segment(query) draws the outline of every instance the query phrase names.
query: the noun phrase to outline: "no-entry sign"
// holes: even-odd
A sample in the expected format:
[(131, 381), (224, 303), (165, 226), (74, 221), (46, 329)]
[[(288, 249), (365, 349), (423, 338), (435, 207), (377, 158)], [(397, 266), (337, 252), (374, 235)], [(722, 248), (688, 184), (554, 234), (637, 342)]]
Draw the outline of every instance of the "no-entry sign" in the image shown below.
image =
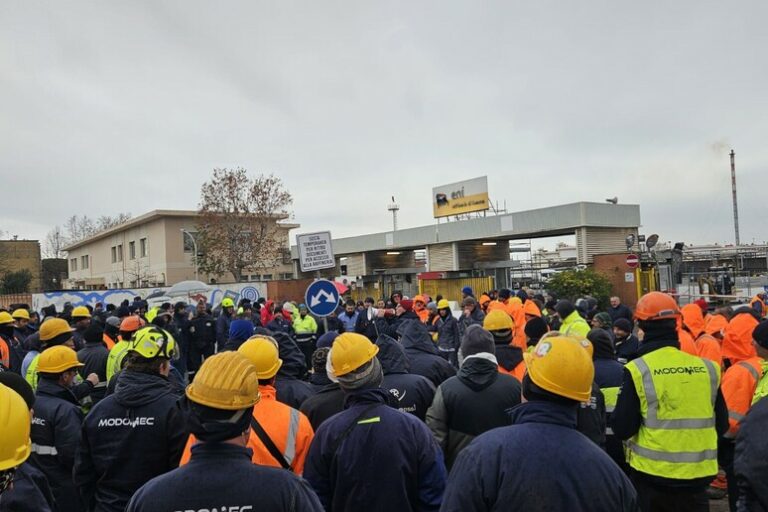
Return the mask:
[(628, 267), (632, 268), (636, 268), (638, 267), (640, 262), (637, 254), (629, 254), (626, 258), (626, 263)]

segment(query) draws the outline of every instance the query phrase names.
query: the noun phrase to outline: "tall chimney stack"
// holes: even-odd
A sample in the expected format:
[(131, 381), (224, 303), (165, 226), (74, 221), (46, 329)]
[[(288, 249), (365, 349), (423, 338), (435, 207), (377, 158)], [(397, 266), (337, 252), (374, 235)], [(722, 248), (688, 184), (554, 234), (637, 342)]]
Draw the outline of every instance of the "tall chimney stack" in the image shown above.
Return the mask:
[(740, 245), (739, 223), (736, 178), (735, 163), (735, 153), (733, 148), (730, 153), (731, 176), (732, 186), (733, 215), (734, 220), (735, 240), (736, 247)]

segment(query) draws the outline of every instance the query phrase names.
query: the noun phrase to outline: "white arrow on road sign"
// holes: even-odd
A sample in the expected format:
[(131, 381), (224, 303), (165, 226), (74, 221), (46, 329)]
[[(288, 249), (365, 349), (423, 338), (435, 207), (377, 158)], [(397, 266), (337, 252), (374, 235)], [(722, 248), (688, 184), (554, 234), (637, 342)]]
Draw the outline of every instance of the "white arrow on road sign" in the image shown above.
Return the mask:
[(338, 300), (333, 295), (329, 293), (324, 290), (322, 290), (315, 295), (311, 297), (310, 307), (314, 307), (320, 304), (322, 296), (324, 298), (325, 302), (334, 303)]

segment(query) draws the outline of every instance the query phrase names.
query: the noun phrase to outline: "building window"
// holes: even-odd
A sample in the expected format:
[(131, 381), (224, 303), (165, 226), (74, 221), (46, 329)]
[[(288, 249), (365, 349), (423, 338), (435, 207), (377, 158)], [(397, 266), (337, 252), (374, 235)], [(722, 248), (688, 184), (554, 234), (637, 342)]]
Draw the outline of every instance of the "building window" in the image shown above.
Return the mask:
[(111, 248), (111, 262), (114, 263), (117, 261), (117, 255), (116, 248), (117, 247), (113, 246)]
[(71, 258), (70, 261), (70, 271), (77, 271), (77, 258)]
[(121, 262), (122, 260), (123, 262), (123, 248), (122, 244), (119, 244), (117, 247), (117, 261)]
[(281, 275), (280, 273), (280, 278), (285, 280), (289, 280), (293, 279), (293, 273), (282, 273)]
[(194, 252), (194, 243), (193, 239), (196, 238), (196, 232), (182, 232), (183, 242), (183, 249), (184, 253), (190, 253), (190, 254)]
[(269, 281), (273, 279), (273, 275), (271, 274), (266, 274), (262, 275), (262, 280), (265, 281)]
[(131, 260), (135, 260), (136, 258), (136, 250), (135, 241), (131, 241), (130, 243), (129, 241), (129, 259)]
[(85, 255), (81, 257), (81, 268), (84, 269), (88, 269), (89, 267), (89, 256), (87, 255)]
[(140, 257), (146, 257), (148, 253), (147, 240), (146, 238), (141, 238), (140, 241)]

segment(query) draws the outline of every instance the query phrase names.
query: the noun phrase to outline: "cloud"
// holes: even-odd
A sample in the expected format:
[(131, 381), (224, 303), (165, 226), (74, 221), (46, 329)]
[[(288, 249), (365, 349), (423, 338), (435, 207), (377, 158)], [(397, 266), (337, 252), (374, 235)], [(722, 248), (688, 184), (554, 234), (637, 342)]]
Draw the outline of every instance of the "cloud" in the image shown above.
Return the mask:
[(253, 172), (273, 172), (282, 177), (295, 198), (295, 216), (304, 231), (330, 229), (338, 236), (390, 229), (391, 219), (385, 207), (393, 194), (401, 205), (400, 224), (404, 227), (433, 223), (429, 199), (432, 186), (487, 174), (492, 198), (514, 210), (617, 196), (621, 202), (641, 204), (644, 231), (659, 233), (663, 239), (708, 243), (733, 239), (727, 150), (736, 149), (742, 240), (765, 239), (760, 194), (768, 185), (768, 153), (761, 136), (768, 128), (768, 110), (763, 89), (768, 73), (762, 49), (768, 46), (768, 33), (762, 27), (768, 5), (754, 0), (724, 9), (720, 3), (684, 1), (620, 6), (597, 0), (579, 4), (496, 2), (229, 2), (224, 6), (200, 1), (101, 3), (12, 2), (0, 18), (0, 169), (5, 191), (0, 227), (28, 238), (43, 238), (48, 229), (73, 214), (141, 213), (158, 208), (196, 208), (200, 187), (214, 166), (242, 166)]

